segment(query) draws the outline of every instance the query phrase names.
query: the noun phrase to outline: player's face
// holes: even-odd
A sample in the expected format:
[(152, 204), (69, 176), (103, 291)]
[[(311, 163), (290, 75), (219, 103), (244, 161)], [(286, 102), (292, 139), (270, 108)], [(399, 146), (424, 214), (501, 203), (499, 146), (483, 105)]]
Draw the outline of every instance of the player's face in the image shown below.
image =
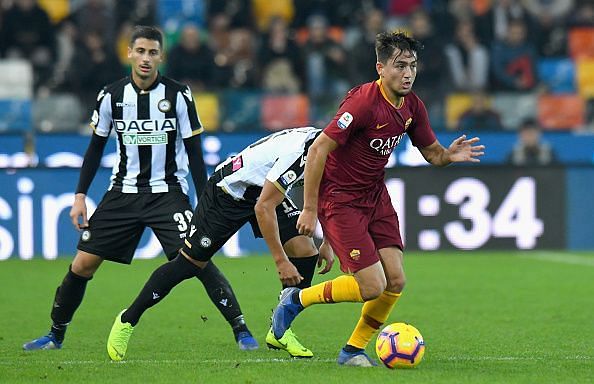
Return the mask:
[(145, 38), (139, 38), (134, 41), (133, 46), (128, 48), (128, 58), (134, 73), (137, 77), (143, 80), (155, 78), (159, 65), (162, 61), (162, 54), (159, 42), (154, 40), (150, 40)]
[(397, 49), (394, 55), (385, 63), (378, 62), (376, 65), (377, 70), (382, 80), (382, 84), (397, 96), (400, 97), (407, 95), (411, 91), (417, 72), (417, 58), (415, 53), (410, 51), (402, 51)]

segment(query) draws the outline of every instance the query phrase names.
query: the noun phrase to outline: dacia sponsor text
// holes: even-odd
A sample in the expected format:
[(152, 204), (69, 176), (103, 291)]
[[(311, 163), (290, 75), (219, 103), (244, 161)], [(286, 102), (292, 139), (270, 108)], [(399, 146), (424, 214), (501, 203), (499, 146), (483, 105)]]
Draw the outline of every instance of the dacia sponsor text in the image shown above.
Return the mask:
[(176, 129), (177, 123), (176, 118), (167, 118), (165, 119), (158, 119), (136, 120), (113, 120), (114, 125), (116, 132), (124, 133), (125, 132), (131, 133), (150, 132), (156, 132), (171, 131)]

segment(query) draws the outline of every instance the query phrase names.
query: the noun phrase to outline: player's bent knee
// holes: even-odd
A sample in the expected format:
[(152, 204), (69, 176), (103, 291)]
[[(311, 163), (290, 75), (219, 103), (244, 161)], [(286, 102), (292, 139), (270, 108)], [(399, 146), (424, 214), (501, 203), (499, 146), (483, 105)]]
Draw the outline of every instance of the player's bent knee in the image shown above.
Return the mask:
[(85, 252), (79, 250), (76, 255), (71, 265), (71, 271), (77, 275), (87, 278), (91, 278), (97, 270), (101, 264), (103, 260), (102, 258), (96, 255)]
[(403, 275), (399, 275), (401, 276), (388, 277), (387, 282), (386, 290), (391, 291), (389, 292), (399, 293), (403, 290), (406, 284), (406, 277)]
[(372, 300), (380, 296), (385, 289), (386, 289), (386, 285), (385, 281), (376, 280), (378, 281), (368, 282), (364, 284), (360, 284), (360, 291), (362, 299), (366, 301)]

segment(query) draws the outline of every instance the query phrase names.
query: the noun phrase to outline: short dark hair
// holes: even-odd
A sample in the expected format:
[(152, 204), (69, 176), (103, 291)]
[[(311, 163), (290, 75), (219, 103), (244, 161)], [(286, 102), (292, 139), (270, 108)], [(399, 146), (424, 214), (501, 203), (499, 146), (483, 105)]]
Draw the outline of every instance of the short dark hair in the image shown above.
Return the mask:
[(161, 49), (163, 48), (163, 35), (161, 31), (157, 28), (153, 26), (136, 25), (132, 31), (129, 43), (130, 47), (132, 47), (137, 39), (142, 38), (159, 42)]
[(424, 47), (419, 41), (411, 37), (407, 36), (404, 32), (397, 31), (395, 32), (385, 32), (379, 33), (376, 37), (375, 48), (377, 59), (377, 61), (385, 64), (393, 55), (396, 49), (398, 49), (402, 52), (406, 51), (410, 51), (416, 54), (416, 53)]

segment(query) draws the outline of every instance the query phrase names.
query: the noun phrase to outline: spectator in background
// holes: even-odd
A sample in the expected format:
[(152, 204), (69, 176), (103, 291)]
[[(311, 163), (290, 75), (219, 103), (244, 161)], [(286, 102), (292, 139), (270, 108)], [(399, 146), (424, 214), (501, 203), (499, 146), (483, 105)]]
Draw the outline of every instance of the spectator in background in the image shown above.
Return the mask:
[(328, 35), (328, 28), (327, 19), (321, 15), (312, 15), (308, 21), (308, 38), (301, 50), (304, 60), (307, 91), (311, 101), (314, 125), (318, 122), (327, 121), (335, 108), (335, 99), (349, 89), (348, 76), (347, 54), (339, 43), (332, 40)]
[(474, 32), (474, 27), (471, 20), (460, 20), (457, 25), (454, 40), (445, 46), (445, 55), (447, 59), (451, 79), (454, 90), (461, 91), (473, 91), (487, 88), (488, 83), (489, 67), (489, 54), (487, 48), (480, 44)]
[(539, 55), (545, 57), (558, 57), (567, 55), (567, 43), (566, 20), (569, 13), (574, 7), (574, 0), (524, 0), (523, 3), (531, 16), (535, 22), (535, 29), (534, 40), (536, 44)]
[(75, 54), (69, 67), (66, 78), (69, 83), (70, 89), (79, 97), (81, 102), (87, 109), (85, 116), (90, 116), (94, 109), (98, 89), (113, 81), (114, 78), (123, 78), (126, 74), (115, 53), (111, 44), (107, 44), (102, 35), (97, 31), (90, 31), (80, 36), (76, 49)]
[(594, 27), (594, 4), (589, 0), (583, 0), (578, 3), (578, 7), (574, 13), (569, 17), (568, 23), (570, 27)]
[(417, 70), (419, 74), (415, 81), (415, 93), (424, 101), (431, 116), (434, 109), (441, 103), (446, 89), (445, 83), (443, 80), (446, 63), (445, 55), (442, 48), (444, 43), (437, 31), (437, 29), (430, 14), (424, 10), (420, 9), (412, 13), (409, 22), (409, 26), (413, 37), (423, 45), (423, 50), (418, 53), (420, 57)]
[(397, 28), (401, 26), (405, 26), (409, 17), (412, 13), (418, 9), (422, 8), (423, 4), (423, 0), (386, 0), (386, 10), (389, 18), (388, 23), (389, 26)]
[(458, 131), (461, 131), (465, 133), (470, 133), (478, 131), (501, 131), (503, 128), (499, 113), (491, 108), (488, 97), (484, 92), (479, 91), (473, 94), (471, 107), (461, 115), (458, 125)]
[(115, 27), (118, 32), (126, 22), (132, 25), (154, 25), (156, 21), (156, 0), (118, 0), (114, 2), (115, 4)]
[(227, 0), (223, 1), (215, 0), (210, 0), (207, 7), (208, 15), (208, 20), (219, 14), (224, 14), (228, 16), (230, 20), (230, 26), (233, 28), (251, 28), (254, 22), (252, 17), (246, 17), (253, 14), (251, 4), (253, 0)]
[(115, 24), (116, 20), (113, 13), (113, 8), (108, 0), (86, 0), (79, 5), (69, 17), (75, 24), (80, 33), (93, 33), (99, 35), (105, 42), (113, 42), (116, 36)]
[(375, 44), (375, 39), (377, 34), (385, 31), (383, 12), (375, 8), (366, 13), (363, 22), (363, 27), (358, 37), (351, 48), (349, 54), (349, 66), (351, 83), (356, 84), (365, 83), (377, 78), (377, 72), (375, 68), (376, 59), (374, 54)]
[(501, 90), (518, 91), (529, 91), (533, 89), (537, 83), (537, 74), (535, 68), (537, 57), (536, 50), (533, 44), (527, 40), (527, 28), (525, 23), (520, 19), (515, 19), (509, 23), (506, 38), (494, 42), (491, 53), (491, 65), (496, 87)]
[(528, 29), (532, 29), (532, 21), (529, 14), (520, 1), (514, 0), (494, 0), (493, 4), (489, 11), (480, 20), (477, 25), (482, 26), (479, 33), (481, 40), (486, 44), (499, 40), (504, 40), (507, 36), (511, 23), (516, 20), (522, 20)]
[(518, 131), (518, 141), (509, 155), (507, 160), (509, 164), (517, 166), (544, 166), (556, 163), (557, 161), (554, 151), (548, 143), (541, 141), (541, 128), (535, 120), (530, 119), (523, 122)]
[(293, 38), (290, 36), (288, 26), (285, 20), (281, 18), (276, 18), (271, 21), (269, 32), (264, 37), (258, 56), (259, 66), (262, 72), (261, 77), (261, 87), (268, 91), (286, 93), (295, 93), (299, 92), (302, 82), (302, 63), (299, 48)]
[(215, 58), (215, 63), (214, 86), (220, 88), (246, 88), (255, 87), (257, 83), (256, 62), (256, 55), (254, 37), (251, 30), (243, 28), (230, 29), (230, 18), (224, 14), (220, 14), (213, 17), (211, 21), (210, 34), (210, 45), (214, 52)]
[(168, 56), (167, 72), (167, 76), (177, 79), (181, 82), (188, 84), (193, 91), (199, 91), (204, 90), (210, 87), (214, 71), (214, 55), (212, 51), (202, 43), (201, 34), (197, 26), (193, 24), (187, 24), (182, 29), (178, 43), (172, 48)]
[(21, 58), (31, 62), (34, 72), (34, 89), (38, 90), (41, 85), (51, 77), (53, 66), (56, 56), (56, 50), (55, 31), (46, 12), (36, 4), (36, 0), (16, 0), (12, 6), (4, 13), (0, 27), (0, 58)]

